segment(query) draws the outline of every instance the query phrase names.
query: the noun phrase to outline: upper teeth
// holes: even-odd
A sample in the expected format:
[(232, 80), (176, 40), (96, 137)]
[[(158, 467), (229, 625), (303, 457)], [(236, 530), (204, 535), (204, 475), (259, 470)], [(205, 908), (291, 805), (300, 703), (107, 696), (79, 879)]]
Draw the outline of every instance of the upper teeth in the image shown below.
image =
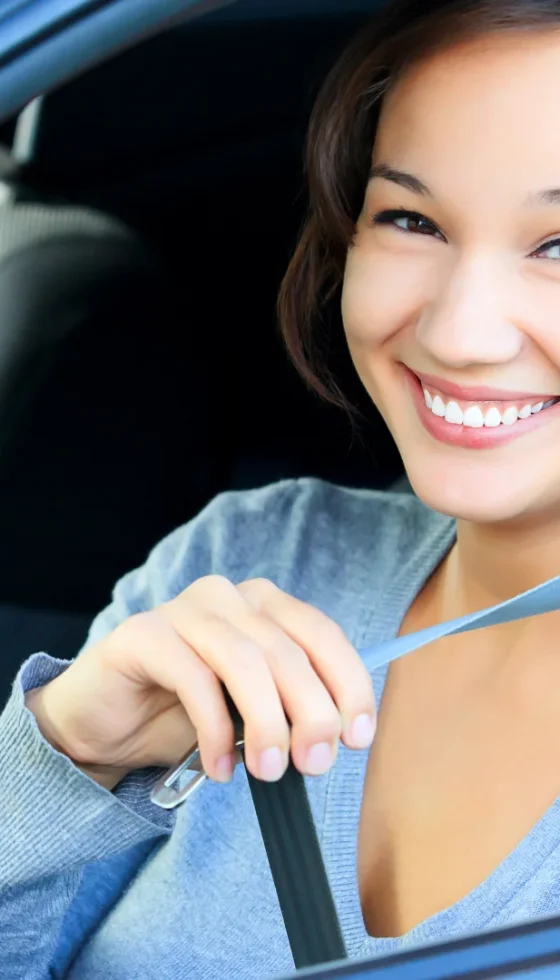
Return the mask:
[(512, 425), (519, 419), (525, 419), (554, 404), (557, 399), (531, 404), (527, 404), (520, 408), (514, 405), (508, 407), (502, 410), (495, 406), (487, 407), (474, 403), (462, 410), (457, 402), (452, 400), (445, 404), (442, 398), (436, 393), (433, 397), (427, 389), (423, 388), (424, 396), (427, 407), (437, 416), (445, 419), (448, 423), (477, 428), (482, 427), (496, 427), (501, 424)]

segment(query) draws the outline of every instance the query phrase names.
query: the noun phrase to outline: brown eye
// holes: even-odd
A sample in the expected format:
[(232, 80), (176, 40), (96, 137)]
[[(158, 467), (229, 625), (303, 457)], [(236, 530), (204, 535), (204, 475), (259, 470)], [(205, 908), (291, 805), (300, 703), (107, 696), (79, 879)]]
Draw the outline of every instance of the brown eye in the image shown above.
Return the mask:
[[(404, 230), (414, 233), (425, 234), (433, 234), (435, 228), (426, 219), (413, 217), (399, 219), (405, 223)], [(395, 223), (399, 227), (398, 219)]]
[(430, 237), (435, 237), (441, 240), (446, 240), (435, 224), (420, 213), (400, 210), (389, 210), (381, 212), (373, 216), (373, 223), (376, 225), (390, 225), (408, 234), (418, 234)]

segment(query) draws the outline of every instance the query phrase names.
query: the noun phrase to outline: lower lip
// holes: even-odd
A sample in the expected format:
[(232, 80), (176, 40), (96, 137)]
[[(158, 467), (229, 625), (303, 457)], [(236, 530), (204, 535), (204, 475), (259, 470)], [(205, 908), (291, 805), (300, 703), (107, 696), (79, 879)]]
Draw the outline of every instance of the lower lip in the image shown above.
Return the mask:
[(519, 420), (511, 426), (483, 427), (475, 428), (449, 423), (443, 418), (436, 416), (426, 407), (422, 386), (415, 374), (405, 367), (405, 376), (421, 421), (428, 433), (440, 442), (453, 446), (471, 449), (486, 449), (504, 445), (531, 432), (553, 420), (560, 417), (560, 402), (541, 412), (526, 419)]

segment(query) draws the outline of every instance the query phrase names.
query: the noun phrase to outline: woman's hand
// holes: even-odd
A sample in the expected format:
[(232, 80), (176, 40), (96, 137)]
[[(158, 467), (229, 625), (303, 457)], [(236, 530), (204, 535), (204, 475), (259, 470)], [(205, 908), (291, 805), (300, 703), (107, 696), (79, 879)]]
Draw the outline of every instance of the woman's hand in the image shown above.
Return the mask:
[(334, 762), (340, 738), (348, 748), (367, 748), (374, 737), (375, 709), (372, 682), (360, 658), (339, 627), (319, 610), (286, 594), (266, 579), (250, 580), (236, 586), (223, 577), (209, 576), (198, 580), (172, 600), (149, 612), (133, 615), (100, 642), (86, 649), (62, 675), (26, 696), (45, 738), (101, 784), (112, 789), (128, 771), (148, 766), (172, 766), (198, 741), (203, 766), (210, 779), (229, 781), (234, 768), (234, 731), (221, 688), (223, 681), (244, 719), (246, 766), (255, 777), (269, 782), (279, 779), (287, 767), (289, 753), (300, 772), (314, 776), (326, 772)]

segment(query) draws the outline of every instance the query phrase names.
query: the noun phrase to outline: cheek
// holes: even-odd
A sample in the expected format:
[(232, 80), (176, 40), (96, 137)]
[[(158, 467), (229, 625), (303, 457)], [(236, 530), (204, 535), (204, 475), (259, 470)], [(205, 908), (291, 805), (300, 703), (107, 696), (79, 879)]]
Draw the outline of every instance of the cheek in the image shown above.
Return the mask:
[(556, 370), (560, 370), (560, 295), (560, 284), (557, 283), (553, 302), (549, 301), (539, 305), (534, 301), (527, 313), (526, 321), (520, 324), (526, 335)]
[(342, 317), (350, 351), (364, 347), (375, 347), (388, 341), (404, 327), (416, 321), (429, 296), (429, 278), (425, 267), (420, 270), (417, 263), (407, 262), (395, 255), (357, 243), (349, 252), (345, 273), (342, 296)]
[(558, 389), (558, 373), (560, 369), (560, 276), (554, 281), (533, 277), (518, 276), (507, 291), (507, 301), (504, 305), (504, 315), (524, 336), (524, 347), (521, 360), (523, 364), (531, 363), (531, 371), (526, 375), (535, 377), (537, 369), (541, 374), (541, 383), (543, 387), (549, 385), (554, 392)]

